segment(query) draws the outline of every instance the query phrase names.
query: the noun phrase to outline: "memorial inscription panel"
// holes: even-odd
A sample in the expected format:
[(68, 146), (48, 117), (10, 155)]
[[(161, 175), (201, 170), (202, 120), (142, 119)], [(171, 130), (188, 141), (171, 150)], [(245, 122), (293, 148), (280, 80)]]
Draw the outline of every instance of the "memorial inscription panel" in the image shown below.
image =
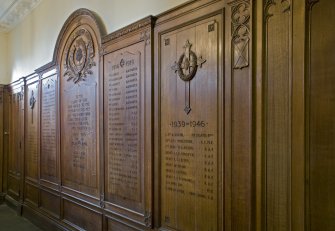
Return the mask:
[(57, 139), (56, 134), (56, 92), (57, 76), (55, 75), (42, 80), (41, 97), (41, 152), (40, 156), (41, 160), (41, 178), (52, 182), (56, 183), (57, 179), (57, 165), (56, 143)]
[(71, 185), (74, 183), (78, 185), (83, 185), (88, 187), (95, 188), (96, 186), (97, 171), (96, 166), (97, 166), (96, 153), (97, 140), (95, 139), (96, 135), (96, 83), (89, 84), (83, 83), (80, 85), (74, 85), (63, 92), (64, 98), (63, 107), (64, 105), (63, 118), (64, 120), (63, 125), (66, 130), (66, 135), (67, 139), (64, 140), (63, 152), (68, 154), (65, 158), (63, 165), (65, 174), (64, 177), (65, 183)]
[(160, 87), (161, 93), (160, 104), (161, 128), (160, 132), (161, 168), (161, 216), (162, 226), (167, 229), (189, 231), (196, 230), (213, 231), (218, 230), (218, 206), (219, 174), (218, 128), (220, 124), (218, 116), (219, 91), (218, 68), (218, 39), (217, 24), (212, 20), (195, 24), (191, 26), (162, 35), (160, 42), (161, 54)]
[(94, 33), (89, 26), (76, 27), (70, 34), (64, 48), (65, 52), (62, 60), (63, 68), (60, 72), (60, 83), (61, 88), (60, 92), (61, 128), (61, 139), (62, 179), (66, 187), (91, 195), (98, 196), (99, 171), (98, 166), (99, 161), (98, 152), (98, 125), (97, 116), (99, 111), (98, 106), (98, 65), (97, 44), (93, 37)]
[(39, 111), (38, 104), (39, 100), (38, 91), (38, 83), (34, 83), (27, 86), (26, 120), (25, 123), (26, 128), (25, 147), (25, 172), (26, 176), (34, 179), (38, 179), (38, 136), (37, 138), (38, 132), (38, 109)]
[(107, 180), (107, 193), (108, 201), (133, 209), (139, 212), (143, 212), (143, 186), (144, 172), (143, 165), (144, 153), (142, 145), (143, 138), (141, 135), (141, 123), (142, 119), (141, 114), (142, 93), (141, 82), (141, 58), (143, 57), (141, 49), (142, 46), (135, 45), (110, 53), (105, 56), (105, 102), (107, 130), (106, 138), (107, 168), (106, 174)]

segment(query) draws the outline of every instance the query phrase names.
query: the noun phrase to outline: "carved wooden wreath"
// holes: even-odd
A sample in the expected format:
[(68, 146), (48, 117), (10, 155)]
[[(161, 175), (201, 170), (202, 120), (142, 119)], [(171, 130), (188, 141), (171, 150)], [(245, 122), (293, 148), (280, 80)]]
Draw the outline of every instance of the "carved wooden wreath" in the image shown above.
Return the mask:
[(85, 81), (88, 75), (93, 74), (91, 68), (96, 65), (93, 59), (95, 54), (94, 49), (93, 40), (91, 34), (87, 30), (82, 28), (76, 31), (70, 36), (70, 40), (67, 45), (65, 51), (66, 49), (64, 65), (65, 70), (64, 77), (68, 77), (67, 81), (73, 80), (74, 83), (78, 83), (80, 81)]
[(185, 51), (180, 57), (178, 61), (171, 67), (174, 71), (178, 73), (179, 77), (184, 81), (189, 81), (193, 79), (196, 74), (198, 66), (202, 67), (202, 64), (206, 62), (207, 61), (200, 56), (199, 58), (191, 49), (192, 44), (187, 40), (184, 46)]

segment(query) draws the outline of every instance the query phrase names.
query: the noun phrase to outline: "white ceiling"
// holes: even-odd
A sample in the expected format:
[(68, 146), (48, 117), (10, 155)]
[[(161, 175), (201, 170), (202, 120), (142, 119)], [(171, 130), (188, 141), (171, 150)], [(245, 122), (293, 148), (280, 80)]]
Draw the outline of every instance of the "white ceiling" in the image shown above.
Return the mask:
[(42, 0), (0, 0), (0, 33), (3, 32), (7, 32), (11, 30), (25, 18)]

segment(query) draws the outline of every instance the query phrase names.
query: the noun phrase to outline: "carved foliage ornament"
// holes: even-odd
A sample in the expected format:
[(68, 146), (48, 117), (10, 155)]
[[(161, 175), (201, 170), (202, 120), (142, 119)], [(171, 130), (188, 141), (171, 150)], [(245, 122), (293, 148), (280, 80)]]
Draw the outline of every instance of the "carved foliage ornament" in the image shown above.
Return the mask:
[(67, 82), (72, 80), (75, 84), (81, 81), (85, 81), (88, 76), (89, 75), (93, 74), (92, 70), (91, 70), (93, 66), (96, 66), (96, 63), (94, 61), (95, 52), (94, 51), (94, 45), (93, 40), (91, 34), (87, 30), (82, 28), (77, 30), (73, 32), (67, 45), (65, 48), (66, 54), (65, 52), (64, 67), (65, 71), (64, 73), (64, 77), (67, 77)]
[(249, 53), (250, 31), (250, 19), (249, 2), (241, 2), (232, 6), (232, 32), (233, 54), (233, 60), (234, 64), (233, 69), (241, 69), (245, 67), (249, 66)]

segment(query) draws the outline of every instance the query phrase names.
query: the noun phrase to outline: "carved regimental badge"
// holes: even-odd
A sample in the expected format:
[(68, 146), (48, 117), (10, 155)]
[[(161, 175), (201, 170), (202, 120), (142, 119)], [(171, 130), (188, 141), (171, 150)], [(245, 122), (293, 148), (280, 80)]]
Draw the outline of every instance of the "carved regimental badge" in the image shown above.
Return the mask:
[(94, 49), (93, 40), (91, 34), (85, 29), (79, 29), (70, 36), (70, 40), (67, 44), (64, 63), (65, 72), (64, 73), (64, 77), (67, 77), (67, 82), (72, 80), (75, 84), (81, 81), (85, 81), (88, 75), (93, 74), (92, 67), (96, 65), (93, 58), (95, 54)]
[(192, 44), (191, 44), (188, 39), (183, 47), (185, 51), (184, 52), (179, 58), (179, 59), (171, 68), (177, 73), (180, 78), (181, 79), (186, 82), (185, 85), (185, 106), (184, 110), (186, 114), (189, 114), (191, 110), (190, 101), (190, 82), (195, 76), (199, 66), (201, 69), (202, 65), (207, 61), (201, 57), (203, 56), (197, 56), (194, 51), (191, 50)]

